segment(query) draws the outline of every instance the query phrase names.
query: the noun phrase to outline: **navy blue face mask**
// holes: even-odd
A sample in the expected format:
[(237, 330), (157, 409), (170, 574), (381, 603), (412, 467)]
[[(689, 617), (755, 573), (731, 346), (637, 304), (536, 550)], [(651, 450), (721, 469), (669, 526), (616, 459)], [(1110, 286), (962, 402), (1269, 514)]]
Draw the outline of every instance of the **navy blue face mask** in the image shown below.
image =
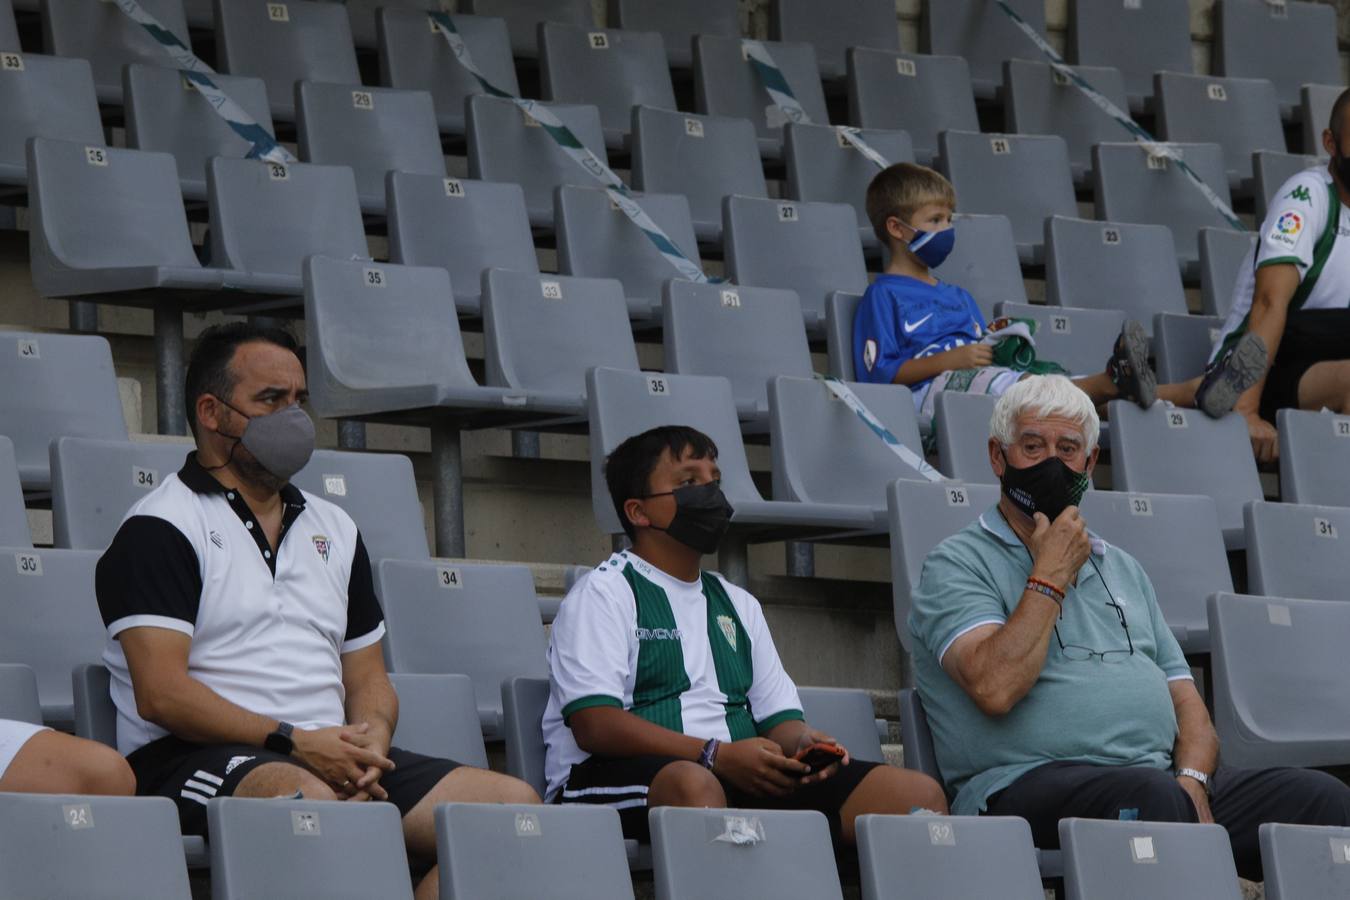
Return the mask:
[(924, 265), (930, 269), (940, 266), (953, 250), (956, 238), (954, 226), (943, 230), (931, 232), (916, 230), (914, 238), (908, 243), (908, 248)]

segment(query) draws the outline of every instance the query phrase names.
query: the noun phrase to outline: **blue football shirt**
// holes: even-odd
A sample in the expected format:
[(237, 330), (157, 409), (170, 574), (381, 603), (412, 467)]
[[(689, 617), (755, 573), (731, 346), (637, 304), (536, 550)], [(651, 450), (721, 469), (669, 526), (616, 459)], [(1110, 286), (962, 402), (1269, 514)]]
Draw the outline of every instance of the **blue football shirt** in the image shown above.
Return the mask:
[[(875, 383), (892, 383), (899, 368), (910, 359), (926, 357), (978, 341), (984, 336), (986, 324), (974, 298), (962, 288), (946, 283), (930, 284), (908, 276), (883, 274), (866, 291), (856, 311), (853, 332), (853, 357), (856, 380)], [(927, 380), (910, 387), (916, 392), (928, 384)]]

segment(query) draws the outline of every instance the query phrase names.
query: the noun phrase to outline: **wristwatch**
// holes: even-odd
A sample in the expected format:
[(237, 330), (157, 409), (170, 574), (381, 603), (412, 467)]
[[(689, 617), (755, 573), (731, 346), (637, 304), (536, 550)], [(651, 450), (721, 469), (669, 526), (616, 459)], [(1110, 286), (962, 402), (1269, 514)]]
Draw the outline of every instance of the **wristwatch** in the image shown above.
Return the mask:
[(1185, 776), (1193, 779), (1200, 783), (1205, 790), (1207, 795), (1210, 791), (1210, 776), (1196, 769), (1183, 767), (1175, 770), (1175, 775), (1178, 777)]
[(264, 741), (264, 748), (269, 751), (287, 756), (291, 755), (294, 748), (294, 744), (292, 736), (294, 728), (293, 724), (283, 721), (279, 721), (276, 730), (268, 734)]

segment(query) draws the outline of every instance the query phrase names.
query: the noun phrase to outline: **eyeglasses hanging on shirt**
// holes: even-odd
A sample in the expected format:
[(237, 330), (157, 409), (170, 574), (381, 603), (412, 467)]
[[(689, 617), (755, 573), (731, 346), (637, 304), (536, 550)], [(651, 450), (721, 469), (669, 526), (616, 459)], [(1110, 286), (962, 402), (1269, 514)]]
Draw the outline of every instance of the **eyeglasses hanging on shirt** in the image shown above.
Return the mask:
[(1060, 649), (1065, 658), (1071, 661), (1090, 661), (1095, 658), (1100, 658), (1103, 664), (1114, 664), (1122, 662), (1135, 653), (1123, 607), (1116, 600), (1094, 560), (1089, 556), (1088, 560), (1096, 572), (1110, 598), (1106, 605), (1114, 609), (1126, 637), (1128, 649), (1117, 649), (1101, 651), (1076, 644), (1065, 644), (1059, 634), (1057, 624), (1053, 629)]

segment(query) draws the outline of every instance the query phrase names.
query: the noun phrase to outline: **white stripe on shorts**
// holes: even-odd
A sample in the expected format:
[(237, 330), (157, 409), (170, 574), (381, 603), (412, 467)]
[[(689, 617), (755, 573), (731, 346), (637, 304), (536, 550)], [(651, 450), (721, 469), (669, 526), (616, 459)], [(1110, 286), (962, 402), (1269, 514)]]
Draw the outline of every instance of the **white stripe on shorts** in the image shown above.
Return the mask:
[(209, 797), (215, 796), (218, 789), (214, 786), (190, 779), (185, 782), (184, 787), (196, 790)]
[(649, 786), (641, 785), (615, 787), (611, 786), (597, 787), (570, 790), (564, 789), (563, 798), (574, 798), (586, 796), (607, 795), (619, 795), (638, 794), (647, 795)]
[(193, 777), (210, 783), (218, 787), (223, 785), (223, 779), (212, 774), (201, 770), (197, 770)]
[(208, 798), (192, 791), (182, 790), (180, 793), (180, 797), (192, 800), (199, 803), (204, 806), (208, 805)]

